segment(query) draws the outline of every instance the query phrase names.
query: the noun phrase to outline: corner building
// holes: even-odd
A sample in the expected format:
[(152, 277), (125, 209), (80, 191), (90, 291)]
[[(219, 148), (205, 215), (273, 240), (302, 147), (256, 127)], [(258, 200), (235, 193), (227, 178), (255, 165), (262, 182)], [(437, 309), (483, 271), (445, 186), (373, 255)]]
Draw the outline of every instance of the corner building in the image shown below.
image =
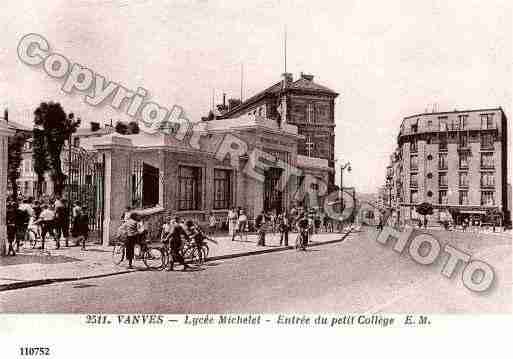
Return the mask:
[(488, 109), (417, 114), (403, 119), (398, 137), (398, 146), (399, 166), (395, 175), (401, 174), (396, 179), (400, 184), (398, 198), (400, 219), (406, 222), (420, 217), (415, 211), (415, 205), (422, 202), (428, 202), (434, 205), (435, 212), (428, 220), (436, 222), (440, 220), (440, 213), (448, 211), (458, 225), (465, 219), (482, 223), (491, 222), (492, 214), (500, 223), (509, 218), (508, 209), (507, 182), (507, 118), (501, 108)]

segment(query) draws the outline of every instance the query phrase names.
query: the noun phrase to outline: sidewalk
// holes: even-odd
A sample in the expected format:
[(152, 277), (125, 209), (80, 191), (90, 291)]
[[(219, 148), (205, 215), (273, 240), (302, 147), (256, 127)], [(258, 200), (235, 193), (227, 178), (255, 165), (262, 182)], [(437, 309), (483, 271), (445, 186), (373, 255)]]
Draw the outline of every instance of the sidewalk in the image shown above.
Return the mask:
[[(113, 263), (111, 254), (112, 248), (93, 244), (88, 245), (86, 251), (82, 251), (79, 247), (63, 247), (59, 250), (55, 249), (54, 243), (50, 241), (47, 245), (48, 250), (44, 253), (37, 249), (20, 248), (20, 252), (15, 257), (0, 257), (0, 291), (52, 283), (52, 282), (85, 279), (127, 273), (140, 270), (146, 270), (145, 264), (141, 261), (134, 261), (134, 269), (128, 270), (125, 262), (118, 266)], [(296, 233), (289, 233), (289, 247), (279, 246), (279, 234), (266, 235), (266, 247), (256, 246), (256, 234), (249, 235), (241, 241), (238, 237), (234, 242), (227, 236), (213, 237), (217, 244), (208, 242), (210, 248), (209, 261), (274, 252), (292, 249), (297, 235)], [(314, 235), (311, 241), (312, 246), (343, 241), (350, 231), (344, 233), (322, 233)]]

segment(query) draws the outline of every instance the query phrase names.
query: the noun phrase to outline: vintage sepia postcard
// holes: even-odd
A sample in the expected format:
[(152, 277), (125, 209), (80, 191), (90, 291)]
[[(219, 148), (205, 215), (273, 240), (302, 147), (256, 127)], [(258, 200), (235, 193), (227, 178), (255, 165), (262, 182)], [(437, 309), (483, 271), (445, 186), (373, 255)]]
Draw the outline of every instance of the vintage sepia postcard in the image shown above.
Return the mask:
[[(509, 332), (499, 329), (512, 314), (512, 130), (512, 5), (506, 1), (322, 1), (282, 0), (229, 1), (213, 0), (5, 0), (1, 5), (0, 100), (0, 333), (2, 358), (132, 357), (191, 354), (188, 348), (214, 355), (222, 337), (233, 340), (222, 347), (248, 357), (269, 349), (269, 355), (331, 355), (325, 342), (334, 345), (342, 338), (352, 346), (379, 352), (395, 329), (410, 333), (464, 333), (467, 344), (481, 342), (476, 330), (497, 339)], [(185, 344), (179, 349), (156, 345), (163, 337)], [(245, 332), (254, 337), (248, 345), (265, 342), (254, 350), (238, 339)], [(469, 346), (454, 349), (459, 356), (479, 350)], [(364, 339), (369, 332), (380, 337), (374, 346)], [(298, 343), (290, 351), (278, 341)], [(199, 333), (211, 333), (204, 342)]]

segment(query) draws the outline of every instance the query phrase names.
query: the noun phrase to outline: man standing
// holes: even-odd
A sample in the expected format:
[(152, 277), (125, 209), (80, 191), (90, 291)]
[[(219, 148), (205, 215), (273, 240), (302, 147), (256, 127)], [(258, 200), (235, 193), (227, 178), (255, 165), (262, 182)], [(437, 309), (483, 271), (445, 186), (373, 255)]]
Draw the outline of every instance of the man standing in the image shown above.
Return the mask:
[(66, 228), (66, 208), (64, 202), (58, 196), (54, 204), (55, 208), (55, 226), (56, 244), (56, 248), (59, 249), (60, 247), (60, 239), (61, 235), (65, 235), (66, 248), (68, 245), (68, 241), (65, 226)]
[(265, 222), (266, 222), (265, 218), (265, 214), (266, 213), (262, 212), (256, 217), (255, 222), (255, 226), (257, 230), (258, 240), (257, 245), (260, 246), (265, 246)]
[(7, 231), (8, 247), (7, 256), (11, 255), (14, 256), (16, 255), (13, 245), (16, 235), (16, 222), (17, 212), (16, 203), (9, 201), (7, 205), (6, 217)]
[(284, 246), (288, 246), (288, 235), (290, 227), (289, 224), (288, 213), (286, 212), (280, 215), (279, 227), (280, 233), (280, 247), (283, 243)]
[(55, 237), (54, 229), (55, 213), (53, 209), (47, 205), (44, 205), (42, 211), (40, 215), (41, 229), (42, 227), (41, 238), (42, 243), (41, 248), (41, 250), (44, 250), (45, 241), (46, 233), (50, 233)]

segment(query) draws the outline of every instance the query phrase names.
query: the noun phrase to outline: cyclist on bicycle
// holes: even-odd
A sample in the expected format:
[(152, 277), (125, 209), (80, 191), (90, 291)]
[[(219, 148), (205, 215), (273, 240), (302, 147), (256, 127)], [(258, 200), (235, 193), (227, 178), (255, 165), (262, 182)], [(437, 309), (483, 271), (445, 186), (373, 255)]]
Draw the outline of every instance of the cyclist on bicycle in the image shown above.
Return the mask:
[(203, 258), (203, 249), (202, 251), (204, 235), (200, 227), (197, 225), (191, 220), (187, 220), (185, 223), (185, 228), (184, 228), (187, 235), (187, 236), (193, 240), (195, 245), (198, 250), (198, 256), (199, 254), (200, 262)]
[(174, 261), (176, 261), (183, 265), (183, 271), (190, 267), (186, 264), (181, 252), (183, 245), (182, 237), (187, 238), (187, 234), (180, 222), (180, 218), (176, 216), (174, 220), (175, 224), (172, 226), (171, 231), (169, 237), (169, 241), (170, 253), (173, 260), (171, 261), (169, 266), (167, 270), (169, 271), (173, 271), (173, 267)]
[(298, 230), (301, 241), (300, 246), (302, 250), (306, 250), (306, 248), (308, 244), (308, 239), (310, 227), (310, 222), (309, 220), (306, 212), (304, 212), (301, 217), (297, 220), (296, 225), (296, 226)]

